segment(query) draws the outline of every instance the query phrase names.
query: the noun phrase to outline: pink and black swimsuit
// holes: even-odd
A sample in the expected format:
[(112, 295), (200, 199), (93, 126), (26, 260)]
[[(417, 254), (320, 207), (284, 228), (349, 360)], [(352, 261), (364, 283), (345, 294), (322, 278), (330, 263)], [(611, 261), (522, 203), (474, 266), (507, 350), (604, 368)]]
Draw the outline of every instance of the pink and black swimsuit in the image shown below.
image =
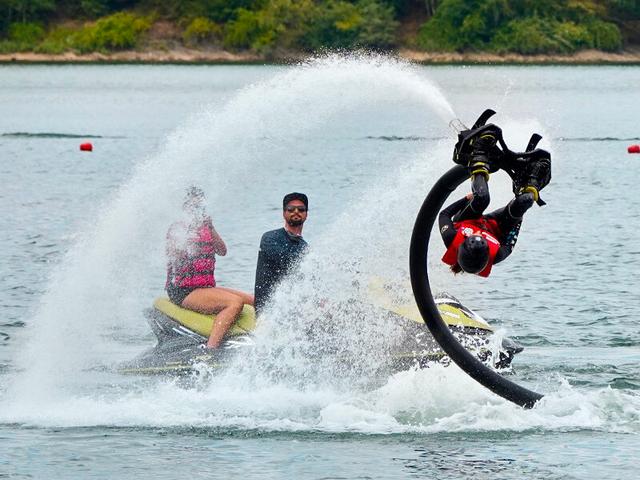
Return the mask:
[[(199, 288), (211, 288), (216, 286), (215, 274), (215, 248), (213, 240), (213, 230), (211, 219), (207, 217), (198, 225), (186, 225), (182, 222), (177, 222), (171, 226), (167, 234), (167, 252), (168, 258), (166, 288), (170, 300), (179, 306), (191, 292)], [(181, 242), (178, 233), (183, 233)]]

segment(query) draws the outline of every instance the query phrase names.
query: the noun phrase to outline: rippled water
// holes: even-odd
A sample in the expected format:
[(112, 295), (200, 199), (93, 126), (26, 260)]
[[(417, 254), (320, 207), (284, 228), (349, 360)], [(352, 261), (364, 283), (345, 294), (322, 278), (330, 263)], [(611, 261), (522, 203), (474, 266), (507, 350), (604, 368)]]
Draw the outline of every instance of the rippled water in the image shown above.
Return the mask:
[[(298, 67), (218, 66), (0, 66), (1, 219), (0, 336), (0, 475), (18, 478), (211, 477), (285, 478), (630, 478), (640, 449), (640, 331), (638, 327), (640, 247), (633, 237), (640, 224), (635, 175), (640, 157), (626, 154), (627, 145), (640, 142), (638, 115), (640, 71), (637, 67), (416, 67), (383, 58), (329, 58)], [(526, 348), (515, 360), (512, 379), (547, 395), (535, 409), (526, 411), (493, 396), (454, 367), (402, 372), (386, 379), (373, 376), (382, 359), (375, 353), (393, 339), (393, 331), (375, 318), (343, 308), (346, 300), (363, 294), (362, 284), (373, 275), (402, 283), (408, 276), (408, 245), (413, 219), (430, 186), (449, 166), (453, 140), (446, 124), (455, 114), (469, 124), (487, 106), (495, 109), (509, 145), (521, 149), (533, 129), (544, 135), (543, 145), (553, 151), (553, 181), (543, 195), (549, 206), (528, 212), (515, 253), (486, 280), (451, 276), (438, 264), (439, 242), (432, 244), (434, 289), (450, 291)], [(309, 193), (311, 211), (304, 235), (313, 246), (304, 282), (285, 286), (258, 330), (256, 356), (238, 361), (224, 374), (197, 379), (188, 386), (170, 379), (123, 377), (110, 368), (154, 344), (141, 312), (163, 289), (165, 228), (178, 213), (183, 187), (195, 180), (205, 188), (216, 226), (229, 246), (229, 255), (217, 261), (220, 284), (251, 290), (260, 234), (280, 225), (279, 203), (283, 194), (296, 189)], [(352, 360), (346, 365), (329, 356), (314, 364), (305, 355), (312, 347), (301, 333), (318, 311), (311, 300), (322, 299), (343, 333), (337, 347)], [(510, 188), (505, 176), (495, 175), (490, 183), (496, 207), (508, 200)], [(95, 144), (93, 153), (79, 152), (83, 140)]]

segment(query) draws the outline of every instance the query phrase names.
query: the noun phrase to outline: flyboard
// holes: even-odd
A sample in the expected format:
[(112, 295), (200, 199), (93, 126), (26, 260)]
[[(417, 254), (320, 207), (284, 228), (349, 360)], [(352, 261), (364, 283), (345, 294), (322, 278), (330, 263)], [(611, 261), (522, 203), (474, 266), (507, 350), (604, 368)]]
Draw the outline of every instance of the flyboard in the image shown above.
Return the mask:
[[(410, 245), (410, 275), (413, 293), (422, 318), (436, 341), (451, 359), (464, 371), (475, 380), (496, 394), (525, 408), (532, 408), (543, 395), (525, 388), (507, 379), (480, 361), (460, 344), (445, 323), (434, 301), (430, 286), (427, 261), (430, 235), (439, 213), (450, 194), (469, 177), (468, 169), (460, 165), (456, 165), (444, 174), (435, 184), (425, 199), (416, 218)], [(525, 154), (519, 154), (521, 159), (526, 161), (527, 157), (535, 157), (540, 151), (534, 149), (540, 137), (534, 134)], [(481, 127), (494, 112), (487, 109), (473, 127)]]

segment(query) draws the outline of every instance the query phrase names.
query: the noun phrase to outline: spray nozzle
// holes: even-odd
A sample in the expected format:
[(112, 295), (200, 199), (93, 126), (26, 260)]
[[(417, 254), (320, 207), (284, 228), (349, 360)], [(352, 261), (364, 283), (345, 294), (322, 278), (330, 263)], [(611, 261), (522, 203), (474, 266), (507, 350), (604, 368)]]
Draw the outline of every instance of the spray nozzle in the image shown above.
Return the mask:
[(449, 127), (454, 131), (456, 135), (460, 134), (463, 131), (468, 130), (468, 127), (467, 127), (462, 123), (460, 119), (456, 118), (449, 122)]

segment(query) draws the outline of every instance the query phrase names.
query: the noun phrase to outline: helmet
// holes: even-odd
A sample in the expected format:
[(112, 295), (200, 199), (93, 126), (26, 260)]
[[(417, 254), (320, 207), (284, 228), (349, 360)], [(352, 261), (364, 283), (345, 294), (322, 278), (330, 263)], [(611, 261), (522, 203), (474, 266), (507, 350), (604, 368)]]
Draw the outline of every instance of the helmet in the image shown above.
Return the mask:
[(468, 273), (475, 274), (481, 272), (487, 265), (489, 258), (489, 249), (486, 239), (480, 235), (471, 235), (459, 246), (458, 251), (457, 260), (462, 270)]

